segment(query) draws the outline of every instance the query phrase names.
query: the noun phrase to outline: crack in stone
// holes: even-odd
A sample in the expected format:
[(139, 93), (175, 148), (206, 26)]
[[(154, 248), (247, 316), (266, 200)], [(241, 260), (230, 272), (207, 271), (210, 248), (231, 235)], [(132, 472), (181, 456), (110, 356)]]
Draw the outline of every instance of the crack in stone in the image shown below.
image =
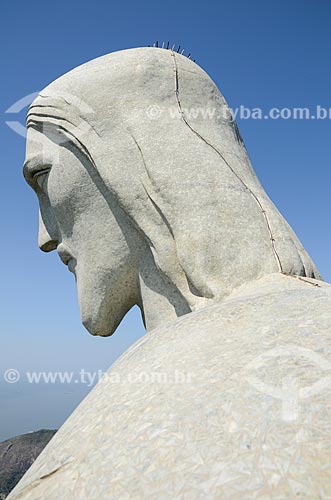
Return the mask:
[(46, 474), (41, 476), (37, 479), (36, 479), (22, 489), (15, 498), (17, 499), (24, 498), (26, 494), (30, 492), (35, 488), (39, 486), (44, 479), (47, 479), (55, 474), (60, 470), (66, 467), (72, 460), (69, 460), (69, 461), (61, 465), (52, 471)]
[(178, 69), (174, 51), (171, 51), (171, 55), (173, 59), (175, 75), (175, 90), (177, 102), (179, 110), (181, 117), (184, 122), (192, 132), (216, 152), (222, 159), (231, 171), (242, 184), (254, 199), (259, 206), (266, 222), (271, 242), (272, 249), (279, 269), (279, 272), (284, 274), (283, 267), (278, 253), (275, 246), (275, 239), (272, 232), (270, 223), (269, 218), (262, 204), (259, 199), (255, 194), (246, 184), (242, 178), (238, 175), (225, 158), (219, 150), (210, 143), (194, 129), (188, 122), (186, 118), (183, 110), (181, 104), (179, 96), (179, 80)]
[[(144, 183), (141, 181), (142, 186), (146, 194), (160, 216), (163, 221), (166, 225), (173, 239), (174, 239), (174, 237), (172, 229), (166, 217), (156, 201), (152, 197)], [(147, 175), (148, 179), (152, 186), (153, 186), (153, 180), (150, 175), (147, 166), (142, 150), (139, 144), (136, 139), (130, 131), (130, 134), (136, 146), (139, 151), (140, 156)]]
[(282, 273), (285, 275), (291, 277), (295, 279), (297, 279), (311, 285), (311, 286), (323, 288), (322, 287), (320, 284), (316, 283), (314, 283), (308, 280), (301, 276), (288, 274), (289, 273)]
[[(154, 207), (163, 222), (166, 226), (173, 241), (175, 245), (176, 258), (179, 262), (175, 238), (172, 227), (163, 211), (160, 206), (159, 200), (157, 203), (147, 188), (142, 180), (139, 180), (148, 198)], [(147, 177), (152, 187), (154, 187), (154, 182), (150, 175), (142, 150), (138, 142), (131, 131), (129, 129), (129, 132), (139, 152), (142, 162), (146, 172)], [(182, 270), (186, 279), (189, 290), (197, 297), (204, 297), (202, 293), (193, 285), (189, 277), (183, 268)], [(163, 270), (163, 273), (173, 282), (170, 275), (169, 277)], [(188, 299), (187, 302), (191, 308), (191, 304)], [(150, 244), (154, 247), (153, 243), (149, 239)], [(162, 202), (162, 196), (161, 199)]]

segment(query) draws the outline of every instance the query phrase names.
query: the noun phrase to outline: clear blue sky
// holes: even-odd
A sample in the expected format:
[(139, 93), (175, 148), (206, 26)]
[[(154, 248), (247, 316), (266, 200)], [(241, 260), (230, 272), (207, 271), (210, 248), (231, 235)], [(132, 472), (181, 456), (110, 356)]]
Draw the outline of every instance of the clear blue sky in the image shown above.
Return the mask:
[[(43, 254), (37, 249), (37, 204), (34, 195), (24, 182), (21, 173), (25, 147), (24, 139), (9, 129), (4, 122), (9, 119), (24, 121), (25, 110), (15, 117), (4, 114), (10, 105), (26, 95), (40, 90), (50, 82), (79, 64), (112, 51), (151, 44), (156, 40), (179, 44), (193, 55), (196, 60), (214, 79), (233, 109), (241, 105), (251, 108), (307, 107), (313, 109), (318, 105), (331, 109), (331, 6), (327, 0), (308, 1), (304, 0), (251, 0), (190, 2), (186, 0), (161, 2), (128, 0), (124, 2), (63, 0), (55, 2), (35, 0), (28, 2), (14, 0), (1, 3), (2, 25), (0, 34), (2, 51), (1, 106), (1, 227), (0, 408), (0, 439), (40, 428), (57, 428), (90, 389), (83, 384), (26, 384), (24, 371), (45, 370), (105, 370), (143, 331), (138, 309), (130, 311), (114, 337), (105, 339), (90, 337), (80, 323), (74, 280), (56, 256)], [(237, 120), (254, 167), (270, 196), (291, 224), (314, 259), (325, 279), (331, 282), (330, 254), (331, 246), (330, 215), (331, 211), (330, 184), (331, 179), (330, 158), (331, 120)], [(16, 385), (3, 382), (3, 372), (9, 368), (19, 369), (23, 375)]]

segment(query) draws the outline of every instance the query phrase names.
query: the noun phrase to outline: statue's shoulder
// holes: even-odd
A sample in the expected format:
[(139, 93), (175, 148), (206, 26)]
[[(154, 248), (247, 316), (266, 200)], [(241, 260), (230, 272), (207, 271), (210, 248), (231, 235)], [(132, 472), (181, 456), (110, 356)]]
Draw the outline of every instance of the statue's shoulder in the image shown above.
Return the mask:
[[(131, 498), (160, 498), (166, 490), (168, 498), (179, 498), (185, 485), (198, 489), (205, 498), (229, 498), (235, 492), (245, 491), (252, 499), (262, 487), (267, 490), (272, 483), (279, 498), (293, 498), (303, 487), (310, 498), (324, 497), (320, 493), (321, 475), (329, 456), (331, 442), (324, 430), (330, 428), (328, 390), (331, 366), (331, 286), (284, 277), (264, 281), (236, 292), (221, 303), (190, 313), (145, 335), (119, 359), (69, 418), (33, 465), (10, 498), (37, 498), (69, 498), (73, 490), (81, 498), (120, 498), (124, 493)], [(330, 476), (322, 480), (324, 488), (331, 488)], [(173, 481), (178, 471), (180, 466), (180, 481)]]
[(264, 332), (280, 329), (284, 332), (294, 333), (304, 324), (314, 322), (316, 329), (321, 323), (331, 325), (331, 285), (325, 282), (303, 277), (271, 275), (259, 281), (245, 285), (234, 291), (227, 299), (176, 319), (149, 332), (120, 357), (113, 367), (118, 367), (127, 360), (144, 356), (149, 352), (156, 350), (162, 351), (162, 358), (173, 344), (176, 352), (193, 345), (212, 345), (214, 340), (218, 343), (225, 337), (231, 336), (240, 338), (246, 332), (253, 335), (259, 335), (259, 330)]

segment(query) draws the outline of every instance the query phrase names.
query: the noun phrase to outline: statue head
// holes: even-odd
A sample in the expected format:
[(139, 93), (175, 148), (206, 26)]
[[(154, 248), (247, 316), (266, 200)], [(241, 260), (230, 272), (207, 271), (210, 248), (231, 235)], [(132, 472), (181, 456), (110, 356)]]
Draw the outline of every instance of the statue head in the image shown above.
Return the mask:
[(241, 137), (224, 98), (208, 75), (192, 61), (172, 51), (159, 48), (136, 48), (113, 53), (89, 62), (71, 71), (48, 86), (31, 105), (28, 115), (27, 156), (23, 174), (37, 193), (40, 205), (39, 246), (45, 252), (57, 250), (61, 259), (75, 275), (83, 324), (92, 334), (106, 336), (112, 334), (128, 310), (135, 304), (139, 305), (149, 329), (189, 312), (221, 300), (240, 285), (276, 272), (319, 278), (317, 270), (292, 230), (269, 199), (254, 173)]

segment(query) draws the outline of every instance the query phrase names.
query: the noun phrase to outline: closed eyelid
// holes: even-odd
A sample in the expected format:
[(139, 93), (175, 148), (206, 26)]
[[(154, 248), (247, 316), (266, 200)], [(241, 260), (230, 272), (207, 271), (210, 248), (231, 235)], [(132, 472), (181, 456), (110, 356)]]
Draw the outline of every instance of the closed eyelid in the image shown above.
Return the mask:
[(46, 174), (50, 171), (52, 166), (50, 164), (46, 164), (39, 162), (33, 161), (29, 161), (29, 160), (24, 163), (23, 170), (23, 174), (26, 180), (31, 182), (34, 178), (36, 178), (41, 175)]
[(50, 167), (45, 167), (40, 169), (39, 169), (34, 172), (31, 172), (32, 179), (33, 178), (35, 178), (45, 174), (49, 173), (50, 169)]

